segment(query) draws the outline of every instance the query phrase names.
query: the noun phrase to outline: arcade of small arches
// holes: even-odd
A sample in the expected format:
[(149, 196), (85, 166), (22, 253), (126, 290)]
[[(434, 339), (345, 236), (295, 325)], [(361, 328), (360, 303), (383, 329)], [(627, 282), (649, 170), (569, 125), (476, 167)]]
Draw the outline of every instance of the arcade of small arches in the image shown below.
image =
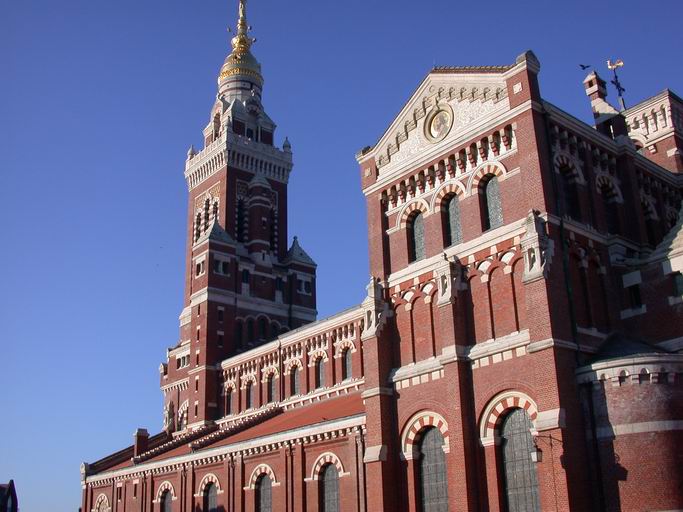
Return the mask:
[[(459, 244), (463, 241), (460, 202), (461, 198), (465, 196), (462, 184), (447, 183), (436, 192), (430, 206), (424, 199), (419, 199), (406, 205), (397, 218), (397, 228), (405, 228), (407, 233), (408, 251), (409, 262), (419, 261), (426, 257), (425, 246), (425, 231), (424, 218), (433, 213), (441, 213), (441, 228), (444, 248)], [(502, 165), (489, 165), (471, 176), (470, 183), (478, 192), (480, 207), (482, 231), (486, 231), (500, 227), (504, 224), (499, 181), (504, 180), (507, 174)]]
[(270, 341), (276, 338), (281, 334), (285, 333), (289, 330), (287, 326), (282, 326), (277, 320), (270, 320), (266, 315), (260, 315), (256, 318), (249, 316), (243, 318), (239, 318), (235, 321), (234, 330), (234, 338), (237, 349), (245, 349), (255, 344)]
[[(309, 367), (314, 369), (313, 382), (313, 390), (323, 389), (326, 385), (326, 372), (325, 365), (330, 364), (327, 353), (322, 349), (311, 353)], [(299, 358), (291, 358), (285, 366), (284, 373), (289, 379), (288, 397), (292, 398), (301, 395), (302, 391), (301, 384), (301, 374), (304, 370), (303, 364)], [(278, 387), (276, 381), (282, 377), (279, 371), (275, 366), (271, 365), (262, 369), (260, 382), (265, 386), (265, 405), (278, 401)], [(352, 355), (355, 350), (355, 345), (349, 339), (338, 345), (338, 356), (334, 357), (341, 360), (341, 382), (347, 381), (353, 378), (353, 364)], [(248, 410), (258, 406), (255, 400), (255, 389), (258, 385), (259, 379), (255, 371), (242, 375), (239, 390), (244, 392), (244, 399), (243, 410)], [(234, 379), (225, 381), (223, 388), (223, 414), (227, 416), (235, 413), (234, 408), (235, 401), (232, 395), (238, 390)], [(284, 395), (281, 400), (285, 399)]]

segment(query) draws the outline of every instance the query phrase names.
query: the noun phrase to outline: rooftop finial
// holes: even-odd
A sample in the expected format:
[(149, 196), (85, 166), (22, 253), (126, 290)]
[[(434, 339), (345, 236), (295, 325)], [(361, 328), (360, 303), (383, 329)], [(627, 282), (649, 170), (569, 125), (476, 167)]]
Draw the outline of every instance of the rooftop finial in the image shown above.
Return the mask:
[(251, 44), (256, 40), (248, 36), (250, 28), (247, 21), (246, 6), (247, 0), (239, 0), (239, 15), (237, 25), (237, 34), (232, 40), (232, 44), (233, 50), (241, 53), (249, 51)]

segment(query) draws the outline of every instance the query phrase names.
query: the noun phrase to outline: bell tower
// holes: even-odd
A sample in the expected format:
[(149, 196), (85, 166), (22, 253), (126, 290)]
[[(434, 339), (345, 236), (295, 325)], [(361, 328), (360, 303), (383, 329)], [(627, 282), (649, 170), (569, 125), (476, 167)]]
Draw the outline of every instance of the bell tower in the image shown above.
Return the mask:
[(167, 362), (160, 366), (161, 387), (164, 394), (165, 426), (170, 433), (201, 427), (225, 415), (221, 401), (220, 364), (223, 360), (275, 339), (281, 334), (316, 320), (315, 263), (301, 247), (296, 237), (288, 249), (287, 212), (287, 184), (293, 165), (291, 143), (285, 138), (280, 148), (275, 143), (276, 126), (262, 105), (263, 79), (260, 65), (250, 50), (255, 41), (249, 34), (246, 0), (240, 0), (236, 33), (231, 42), (232, 49), (220, 70), (217, 96), (203, 134), (204, 147), (199, 151), (189, 148), (184, 173), (189, 191), (184, 308), (180, 316), (180, 342), (168, 351)]

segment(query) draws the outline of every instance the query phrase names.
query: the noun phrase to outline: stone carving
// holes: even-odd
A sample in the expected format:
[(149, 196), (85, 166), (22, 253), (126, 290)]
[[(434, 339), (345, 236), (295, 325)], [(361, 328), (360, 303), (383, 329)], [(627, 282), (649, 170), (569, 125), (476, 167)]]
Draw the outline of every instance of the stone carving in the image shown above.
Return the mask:
[(523, 282), (528, 283), (542, 278), (546, 279), (554, 250), (553, 242), (548, 236), (546, 232), (546, 221), (540, 217), (539, 212), (532, 210), (528, 213), (525, 222), (526, 231), (521, 240), (521, 246), (524, 256), (525, 265), (524, 269)]

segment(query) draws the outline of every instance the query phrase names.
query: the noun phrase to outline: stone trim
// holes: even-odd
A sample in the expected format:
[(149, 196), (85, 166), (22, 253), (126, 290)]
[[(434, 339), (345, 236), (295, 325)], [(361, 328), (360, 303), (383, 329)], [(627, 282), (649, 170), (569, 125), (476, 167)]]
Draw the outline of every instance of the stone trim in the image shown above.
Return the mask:
[(255, 490), (256, 483), (260, 476), (264, 474), (268, 475), (271, 481), (271, 485), (274, 487), (282, 485), (276, 480), (275, 474), (271, 466), (267, 464), (263, 463), (260, 464), (253, 470), (249, 479), (249, 484), (242, 489), (245, 490)]
[(443, 449), (445, 453), (450, 453), (450, 444), (448, 424), (444, 418), (438, 413), (431, 411), (421, 411), (413, 416), (406, 422), (401, 435), (401, 447), (402, 451), (401, 456), (401, 460), (412, 460), (417, 454), (417, 444), (424, 428), (432, 426), (437, 428), (441, 433), (444, 439), (444, 444)]
[(330, 464), (334, 464), (338, 471), (339, 479), (350, 474), (349, 472), (345, 472), (342, 464), (339, 458), (333, 452), (325, 452), (318, 457), (313, 465), (311, 475), (310, 477), (305, 479), (305, 481), (315, 481), (319, 480), (320, 472), (325, 465)]
[(206, 488), (208, 484), (213, 483), (217, 488), (217, 494), (221, 494), (224, 492), (221, 488), (219, 480), (217, 476), (213, 473), (209, 473), (203, 477), (199, 484), (197, 492), (194, 497), (203, 497)]
[(173, 486), (167, 479), (161, 483), (156, 493), (155, 498), (151, 503), (160, 503), (162, 495), (165, 491), (169, 491), (172, 497), (172, 501), (178, 500)]
[[(683, 420), (668, 420), (664, 421), (657, 421), (641, 422), (606, 426), (597, 428), (597, 439), (614, 439), (615, 437), (633, 434), (664, 432), (683, 430)], [(592, 434), (588, 429), (586, 432), (588, 439), (592, 439)]]
[[(504, 415), (508, 410), (517, 408), (524, 409), (529, 416), (536, 431), (536, 427), (538, 414), (538, 409), (534, 400), (523, 392), (517, 391), (505, 391), (495, 396), (490, 400), (481, 417), (480, 424), (480, 440), (483, 446), (491, 445), (491, 440), (495, 439), (495, 435), (498, 427)], [(548, 421), (547, 417), (543, 420)]]
[[(108, 497), (102, 492), (97, 498), (94, 506), (91, 510), (91, 512), (110, 512), (111, 510)], [(102, 511), (100, 508), (103, 503), (105, 504), (105, 507)]]

